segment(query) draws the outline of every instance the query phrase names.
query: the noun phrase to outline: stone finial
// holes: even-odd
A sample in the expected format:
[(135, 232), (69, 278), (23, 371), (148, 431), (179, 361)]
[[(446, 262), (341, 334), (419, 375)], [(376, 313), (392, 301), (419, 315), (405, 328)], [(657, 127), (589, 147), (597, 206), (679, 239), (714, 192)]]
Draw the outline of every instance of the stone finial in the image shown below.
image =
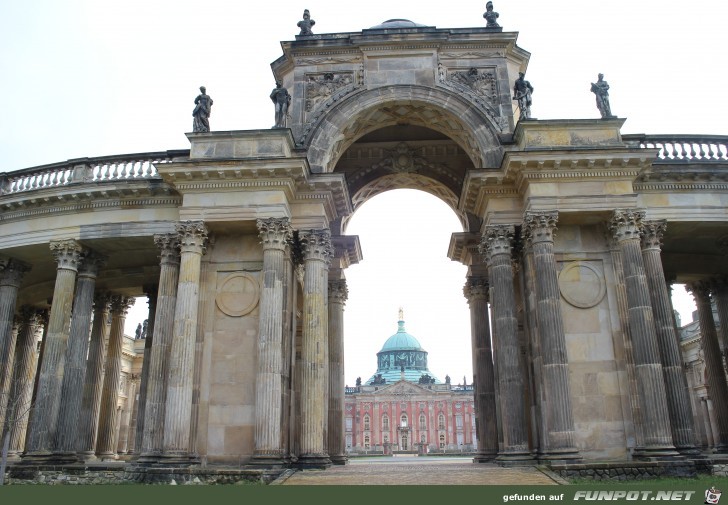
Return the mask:
[(493, 5), (492, 1), (488, 1), (486, 5), (486, 12), (483, 14), (483, 18), (487, 20), (486, 28), (498, 28), (501, 26), (495, 21), (499, 18), (499, 14), (493, 10)]
[(209, 118), (211, 114), (211, 108), (213, 104), (213, 101), (210, 96), (206, 94), (206, 90), (205, 86), (200, 86), (200, 94), (194, 99), (195, 107), (192, 114), (193, 118), (193, 132), (197, 132), (202, 133), (210, 131)]
[(315, 25), (315, 21), (310, 18), (310, 13), (308, 9), (305, 9), (303, 13), (303, 19), (297, 23), (297, 27), (299, 27), (300, 31), (299, 36), (309, 36), (313, 35), (311, 28)]
[(603, 120), (616, 117), (612, 113), (608, 94), (609, 86), (607, 82), (603, 80), (604, 75), (599, 73), (597, 83), (591, 83), (591, 92), (595, 93), (596, 97), (596, 104)]

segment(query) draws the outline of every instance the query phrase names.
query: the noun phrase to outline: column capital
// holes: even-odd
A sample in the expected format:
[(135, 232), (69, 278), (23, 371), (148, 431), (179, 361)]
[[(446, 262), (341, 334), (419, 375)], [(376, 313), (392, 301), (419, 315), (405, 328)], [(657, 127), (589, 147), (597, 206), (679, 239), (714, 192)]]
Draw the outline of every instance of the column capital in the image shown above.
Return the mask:
[(719, 276), (710, 280), (710, 286), (714, 294), (718, 294), (723, 295), (728, 293), (728, 276)]
[(558, 220), (558, 211), (528, 211), (524, 213), (523, 227), (522, 230), (524, 241), (531, 244), (545, 242), (549, 242), (553, 243), (555, 233), (557, 229), (556, 224)]
[(35, 307), (26, 305), (20, 306), (19, 314), (19, 318), (22, 324), (29, 326), (38, 326), (43, 324), (43, 316), (42, 311)]
[(513, 240), (516, 228), (512, 225), (490, 225), (485, 228), (478, 251), (486, 258), (486, 262), (489, 264), (494, 256), (504, 254), (510, 256), (512, 251)]
[(166, 234), (154, 234), (154, 241), (159, 250), (160, 264), (179, 264), (180, 260), (180, 248), (179, 235), (176, 233), (170, 233)]
[(256, 223), (264, 250), (284, 250), (291, 243), (293, 235), (293, 231), (288, 218), (266, 218), (264, 219), (257, 219)]
[(699, 302), (699, 298), (709, 301), (712, 288), (712, 283), (708, 280), (701, 280), (688, 283), (685, 286), (687, 291), (691, 293), (697, 302)]
[(26, 272), (30, 271), (31, 266), (21, 261), (11, 258), (3, 258), (0, 262), (0, 286), (12, 286), (19, 289), (23, 277)]
[(328, 265), (333, 257), (333, 248), (331, 240), (331, 235), (329, 229), (311, 229), (313, 230), (300, 231), (299, 236), (304, 256), (304, 260), (318, 260), (323, 261)]
[(667, 226), (667, 220), (651, 220), (642, 222), (642, 249), (644, 250), (651, 249), (661, 251), (662, 243), (662, 239)]
[(84, 250), (83, 246), (75, 240), (71, 239), (69, 240), (51, 241), (49, 245), (51, 251), (58, 265), (57, 269), (65, 269), (72, 270), (77, 272)]
[(96, 278), (100, 269), (104, 266), (108, 260), (108, 256), (99, 253), (90, 249), (85, 249), (82, 255), (81, 262), (78, 268), (79, 276), (90, 277)]
[(103, 311), (108, 312), (110, 309), (110, 307), (112, 296), (109, 292), (101, 292), (94, 295), (93, 307), (94, 311)]
[(111, 310), (112, 314), (120, 315), (125, 317), (128, 311), (134, 304), (134, 298), (129, 296), (119, 295), (112, 295), (110, 300), (111, 306)]
[(329, 280), (328, 285), (328, 291), (329, 301), (336, 303), (344, 304), (348, 298), (348, 290), (347, 283), (345, 279), (341, 279), (339, 280)]
[(469, 303), (475, 300), (481, 299), (482, 300), (489, 301), (489, 283), (487, 278), (479, 276), (469, 276), (463, 288), (463, 294)]
[(203, 221), (184, 221), (176, 224), (176, 230), (180, 246), (182, 252), (188, 252), (204, 254), (208, 240), (208, 231)]
[(616, 240), (620, 242), (627, 240), (635, 239), (639, 240), (641, 235), (642, 222), (645, 216), (645, 211), (636, 209), (615, 209), (609, 226)]

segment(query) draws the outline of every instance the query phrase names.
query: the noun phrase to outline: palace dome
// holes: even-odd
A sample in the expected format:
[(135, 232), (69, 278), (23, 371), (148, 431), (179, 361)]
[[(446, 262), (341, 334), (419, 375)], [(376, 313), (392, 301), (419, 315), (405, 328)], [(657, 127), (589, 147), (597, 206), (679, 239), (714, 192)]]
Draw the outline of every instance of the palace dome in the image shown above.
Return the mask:
[(404, 321), (400, 320), (398, 323), (398, 331), (394, 335), (390, 336), (384, 344), (380, 352), (400, 350), (411, 350), (424, 351), (419, 342), (414, 336), (406, 332), (404, 325)]
[(426, 25), (419, 24), (409, 20), (405, 19), (390, 19), (378, 25), (369, 28), (374, 30), (385, 29), (413, 28), (416, 28), (426, 27)]

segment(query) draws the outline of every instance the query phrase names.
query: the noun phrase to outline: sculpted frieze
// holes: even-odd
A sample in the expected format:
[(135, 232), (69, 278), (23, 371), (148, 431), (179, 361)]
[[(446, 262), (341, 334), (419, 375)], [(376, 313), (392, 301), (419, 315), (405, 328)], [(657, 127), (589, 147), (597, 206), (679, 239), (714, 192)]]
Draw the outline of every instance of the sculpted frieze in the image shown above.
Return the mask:
[(342, 88), (353, 85), (355, 81), (354, 72), (326, 72), (318, 74), (308, 74), (306, 84), (306, 112), (311, 112)]

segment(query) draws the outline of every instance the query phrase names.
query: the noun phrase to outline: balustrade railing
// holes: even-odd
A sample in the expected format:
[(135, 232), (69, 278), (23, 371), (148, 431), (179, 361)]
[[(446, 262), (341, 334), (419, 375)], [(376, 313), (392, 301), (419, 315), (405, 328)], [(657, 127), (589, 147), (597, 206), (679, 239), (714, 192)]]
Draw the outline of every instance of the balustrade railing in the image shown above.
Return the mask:
[(85, 183), (123, 181), (150, 179), (159, 178), (155, 165), (172, 162), (176, 158), (189, 157), (189, 150), (175, 150), (170, 151), (109, 156), (94, 158), (75, 159), (64, 162), (40, 166), (7, 173), (0, 173), (0, 195), (6, 195), (36, 190), (66, 186), (73, 183)]
[(659, 149), (658, 158), (660, 162), (686, 163), (691, 162), (728, 162), (728, 136), (702, 135), (651, 135), (629, 134), (622, 136), (623, 141), (631, 147)]

